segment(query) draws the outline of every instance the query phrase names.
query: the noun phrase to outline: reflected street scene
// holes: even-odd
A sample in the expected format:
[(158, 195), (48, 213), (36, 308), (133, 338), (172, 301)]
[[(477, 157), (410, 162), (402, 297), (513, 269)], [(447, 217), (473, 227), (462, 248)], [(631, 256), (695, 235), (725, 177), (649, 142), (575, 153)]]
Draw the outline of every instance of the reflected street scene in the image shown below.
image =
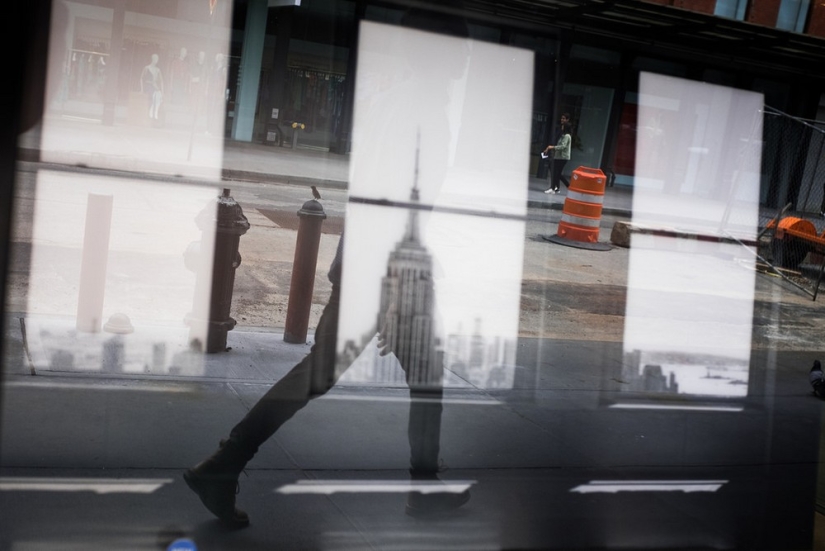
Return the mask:
[(632, 235), (624, 338), (625, 356), (623, 374), (628, 380), (627, 390), (672, 394), (725, 397), (747, 397), (753, 314), (759, 175), (761, 158), (763, 97), (757, 94), (646, 73), (640, 75), (639, 121), (644, 122), (637, 139), (636, 170), (638, 184), (634, 191), (634, 223), (642, 231)]
[(825, 305), (825, 72), (825, 4), (779, 1), (710, 2), (513, 0), (29, 0), (7, 14), (20, 54), (9, 58), (0, 171), (0, 280), (3, 291), (0, 348), (0, 549), (17, 550), (560, 550), (825, 550), (825, 432), (823, 428)]

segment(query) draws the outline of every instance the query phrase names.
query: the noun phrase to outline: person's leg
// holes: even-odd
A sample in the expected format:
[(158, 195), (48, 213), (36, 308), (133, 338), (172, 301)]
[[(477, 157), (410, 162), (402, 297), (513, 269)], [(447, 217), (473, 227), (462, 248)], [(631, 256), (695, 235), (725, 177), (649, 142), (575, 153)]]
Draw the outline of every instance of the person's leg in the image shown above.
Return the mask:
[(564, 167), (566, 161), (561, 159), (554, 159), (553, 168), (553, 188), (555, 192), (558, 192), (560, 188), (560, 184), (561, 174)]
[(154, 119), (158, 119), (159, 115), (159, 109), (161, 102), (162, 95), (160, 91), (156, 90), (153, 94), (152, 98), (151, 117)]
[(545, 193), (549, 194), (555, 192), (555, 178), (554, 180), (555, 172), (555, 166), (556, 162), (554, 159), (550, 159), (549, 167), (548, 172), (548, 176), (547, 178), (549, 187), (545, 191)]
[(570, 184), (568, 179), (564, 177), (563, 172), (564, 168), (566, 165), (568, 161), (564, 159), (561, 163), (561, 166), (559, 170), (558, 177), (558, 181), (564, 183), (565, 187), (569, 188)]
[(332, 295), (323, 312), (315, 331), (315, 342), (309, 354), (267, 392), (231, 431), (229, 441), (237, 443), (247, 454), (254, 455), (260, 446), (313, 397), (326, 393), (335, 383), (335, 362), (339, 307), (339, 292), (337, 287), (333, 287)]
[[(443, 365), (440, 354), (433, 354), (435, 359), (427, 369), (427, 373), (412, 373), (405, 368), (407, 382), (410, 388), (410, 402), (408, 426), (408, 439), (410, 447), (410, 476), (412, 482), (427, 485), (441, 483), (438, 477), (440, 445), (440, 435), (443, 407)], [(406, 510), (409, 515), (418, 516), (442, 512), (458, 508), (470, 499), (469, 491), (458, 493), (433, 492), (429, 493), (413, 490), (408, 496)]]
[(334, 285), (331, 296), (324, 310), (315, 331), (315, 342), (308, 355), (266, 393), (231, 431), (228, 439), (221, 441), (219, 449), (210, 457), (184, 473), (186, 482), (210, 511), (223, 521), (236, 526), (245, 526), (249, 522), (246, 513), (235, 508), (235, 495), (240, 473), (261, 445), (313, 397), (324, 393), (333, 386), (337, 377), (334, 369), (339, 307), (339, 289)]
[(410, 447), (410, 471), (413, 476), (427, 476), (437, 473), (440, 448), (440, 430), (441, 426), (443, 390), (439, 387), (430, 389), (410, 389), (410, 402), (408, 426), (408, 439)]

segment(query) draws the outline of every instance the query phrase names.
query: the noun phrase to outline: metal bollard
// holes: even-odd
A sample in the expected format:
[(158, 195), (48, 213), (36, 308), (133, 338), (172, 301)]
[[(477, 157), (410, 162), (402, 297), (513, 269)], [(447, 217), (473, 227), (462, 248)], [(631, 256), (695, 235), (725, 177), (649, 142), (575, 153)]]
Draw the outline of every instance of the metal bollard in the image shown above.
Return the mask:
[(284, 341), (290, 343), (305, 343), (308, 330), (308, 326), (321, 232), (322, 221), (327, 217), (321, 204), (315, 200), (311, 200), (304, 203), (301, 209), (297, 213), (300, 219), (296, 245), (285, 326)]
[[(217, 208), (210, 205), (198, 215), (197, 222), (204, 235), (201, 243), (210, 243), (208, 232), (214, 232), (214, 253), (211, 271), (211, 289), (205, 290), (201, 288), (207, 278), (200, 276), (196, 284), (196, 303), (191, 322), (190, 339), (193, 348), (201, 348), (208, 353), (226, 351), (227, 333), (235, 327), (236, 321), (229, 315), (234, 285), (235, 270), (241, 263), (239, 248), (240, 236), (246, 233), (250, 226), (240, 206), (230, 195), (230, 190), (224, 188), (221, 196), (217, 197)], [(204, 258), (200, 251), (201, 244), (196, 242), (191, 245), (185, 257), (188, 266), (197, 271), (197, 267)], [(198, 328), (205, 320), (207, 329), (205, 349), (198, 336)], [(208, 312), (204, 312), (204, 307), (198, 297), (205, 297), (208, 292)]]

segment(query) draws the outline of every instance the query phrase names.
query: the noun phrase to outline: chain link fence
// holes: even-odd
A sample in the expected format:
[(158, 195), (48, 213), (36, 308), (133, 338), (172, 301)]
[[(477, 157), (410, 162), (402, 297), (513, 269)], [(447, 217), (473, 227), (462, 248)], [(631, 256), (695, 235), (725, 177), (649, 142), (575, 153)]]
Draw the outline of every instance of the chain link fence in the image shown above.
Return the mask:
[(760, 269), (777, 274), (815, 300), (819, 291), (825, 265), (825, 161), (825, 122), (800, 119), (766, 106), (764, 111), (759, 234), (758, 249)]

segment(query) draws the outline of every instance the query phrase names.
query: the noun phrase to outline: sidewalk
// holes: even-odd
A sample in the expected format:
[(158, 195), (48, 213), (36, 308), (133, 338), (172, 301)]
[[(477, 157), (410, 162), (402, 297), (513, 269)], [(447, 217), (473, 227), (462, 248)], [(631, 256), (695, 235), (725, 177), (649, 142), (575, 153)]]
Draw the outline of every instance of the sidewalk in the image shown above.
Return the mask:
[[(232, 179), (310, 184), (346, 190), (349, 170), (349, 155), (341, 155), (300, 148), (296, 150), (245, 142), (227, 141), (224, 151), (223, 174), (225, 178)], [(566, 188), (558, 194), (545, 194), (548, 184), (546, 179), (529, 176), (528, 208), (545, 208), (562, 210), (566, 196)], [(605, 188), (603, 213), (630, 217), (632, 205), (632, 188), (624, 186), (614, 186)]]
[[(66, 120), (59, 118), (48, 119), (50, 134), (42, 140), (39, 127), (24, 135), (19, 142), (21, 160), (41, 159), (49, 163), (85, 166), (110, 170), (130, 170), (174, 178), (221, 179), (307, 185), (347, 190), (349, 175), (349, 156), (301, 147), (295, 148), (226, 140), (178, 129), (125, 126), (105, 126), (95, 123)], [(528, 208), (562, 209), (566, 195), (565, 189), (558, 195), (545, 195), (546, 179), (530, 176), (528, 182)], [(605, 188), (603, 213), (630, 216), (632, 203), (632, 188), (621, 186)], [(37, 147), (43, 147), (42, 156)], [(217, 162), (222, 153), (222, 163)]]

